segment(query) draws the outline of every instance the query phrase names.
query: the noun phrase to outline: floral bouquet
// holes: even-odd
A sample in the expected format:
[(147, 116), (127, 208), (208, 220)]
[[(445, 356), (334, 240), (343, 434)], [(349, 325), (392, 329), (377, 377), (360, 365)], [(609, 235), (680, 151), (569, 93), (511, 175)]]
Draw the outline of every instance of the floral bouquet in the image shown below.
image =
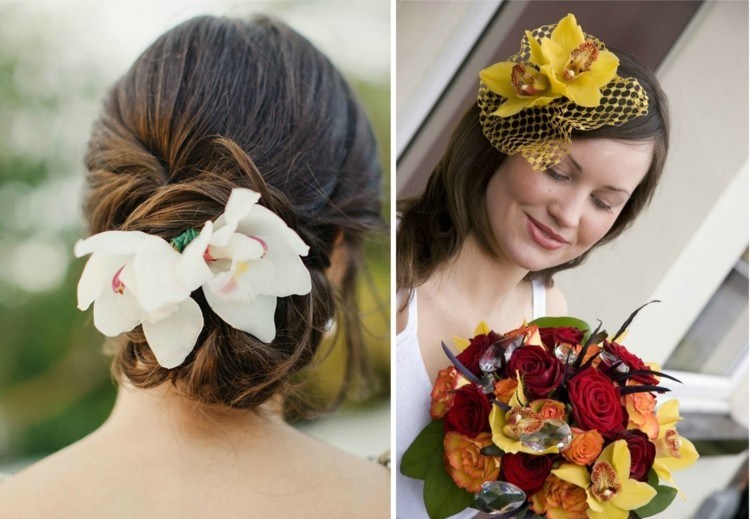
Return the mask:
[(446, 518), (470, 506), (493, 515), (514, 518), (583, 519), (629, 519), (649, 517), (667, 508), (677, 493), (670, 471), (688, 468), (699, 456), (691, 442), (678, 434), (675, 425), (680, 419), (677, 400), (669, 400), (656, 411), (656, 394), (669, 391), (658, 385), (661, 377), (672, 378), (651, 368), (620, 344), (639, 307), (612, 338), (598, 328), (593, 331), (584, 321), (568, 317), (542, 318), (500, 336), (481, 322), (471, 340), (455, 339), (461, 353), (456, 356), (442, 344), (453, 365), (440, 371), (431, 394), (431, 421), (405, 452), (400, 466), (403, 475), (424, 480), (424, 499), (430, 519)]

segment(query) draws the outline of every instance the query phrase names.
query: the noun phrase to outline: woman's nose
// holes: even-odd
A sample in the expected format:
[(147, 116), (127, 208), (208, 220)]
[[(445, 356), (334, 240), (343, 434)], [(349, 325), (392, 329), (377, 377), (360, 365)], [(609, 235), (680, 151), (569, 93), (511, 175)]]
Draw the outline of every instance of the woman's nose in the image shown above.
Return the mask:
[(555, 199), (548, 206), (548, 212), (554, 219), (561, 228), (574, 228), (578, 226), (581, 217), (588, 197), (582, 193), (576, 193), (569, 190), (565, 195)]

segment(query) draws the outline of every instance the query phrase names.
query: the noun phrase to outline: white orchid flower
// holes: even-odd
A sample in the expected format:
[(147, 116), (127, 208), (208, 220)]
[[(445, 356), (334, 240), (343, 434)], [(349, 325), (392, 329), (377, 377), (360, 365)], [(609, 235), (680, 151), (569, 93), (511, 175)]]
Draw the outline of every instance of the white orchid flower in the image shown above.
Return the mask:
[(189, 246), (195, 245), (193, 252), (186, 249), (185, 254), (202, 254), (213, 275), (203, 286), (205, 297), (214, 312), (230, 325), (253, 335), (264, 342), (271, 342), (276, 336), (274, 316), (277, 298), (294, 294), (303, 295), (311, 292), (311, 280), (309, 272), (299, 256), (307, 256), (309, 248), (297, 234), (278, 216), (266, 208), (257, 204), (261, 195), (248, 189), (237, 188), (232, 191), (224, 212), (213, 225), (206, 226), (201, 233)]
[[(190, 296), (191, 292), (207, 281), (212, 275), (202, 257), (196, 255), (195, 247), (188, 247), (182, 255), (163, 239), (138, 231), (106, 231), (76, 242), (74, 254), (78, 257), (91, 254), (78, 285), (78, 308), (84, 310), (94, 303), (94, 324), (105, 336), (113, 337), (131, 330), (141, 323), (146, 338), (160, 365), (166, 368), (173, 368), (181, 364), (194, 347), (203, 325), (203, 317), (199, 306)], [(210, 227), (209, 221), (204, 229)]]

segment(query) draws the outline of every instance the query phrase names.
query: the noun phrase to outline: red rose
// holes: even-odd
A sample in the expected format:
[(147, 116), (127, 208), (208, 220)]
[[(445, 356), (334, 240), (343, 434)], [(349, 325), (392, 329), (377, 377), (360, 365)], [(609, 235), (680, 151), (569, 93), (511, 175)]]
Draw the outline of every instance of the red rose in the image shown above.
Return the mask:
[(479, 360), (484, 352), (493, 344), (501, 339), (501, 336), (492, 331), (487, 334), (480, 334), (470, 339), (470, 345), (460, 353), (457, 357), (461, 364), (478, 377), (482, 377), (482, 372), (479, 366)]
[(568, 387), (569, 399), (572, 406), (572, 415), (580, 428), (586, 430), (597, 429), (605, 439), (611, 440), (616, 434), (625, 429), (627, 421), (627, 414), (624, 410), (620, 401), (620, 396), (613, 383), (608, 377), (593, 367), (589, 367), (577, 374), (569, 380)]
[(455, 392), (452, 407), (445, 415), (444, 420), (444, 427), (446, 432), (455, 431), (474, 439), (479, 433), (485, 431), (490, 433), (489, 416), (491, 409), (491, 405), (489, 401), (482, 391), (473, 384), (462, 387)]
[(651, 442), (646, 434), (638, 430), (625, 430), (616, 436), (615, 440), (624, 439), (627, 443), (628, 449), (631, 455), (630, 478), (643, 482), (647, 482), (649, 472), (653, 465), (655, 457), (655, 445)]
[(564, 366), (557, 358), (543, 348), (535, 346), (526, 346), (515, 349), (506, 367), (506, 376), (510, 378), (516, 378), (516, 370), (521, 373), (525, 391), (528, 398), (533, 400), (548, 397), (550, 393), (559, 387), (562, 381), (564, 372)]
[(540, 328), (539, 331), (543, 344), (547, 347), (550, 352), (553, 352), (556, 346), (563, 343), (574, 345), (580, 344), (583, 338), (583, 332), (574, 327), (563, 327), (549, 328)]
[[(604, 341), (604, 351), (622, 360), (625, 365), (627, 365), (630, 371), (641, 370), (646, 370), (650, 369), (640, 358), (627, 350), (627, 348), (614, 342)], [(630, 380), (646, 385), (655, 385), (659, 383), (655, 376), (648, 374), (632, 376)]]
[(554, 456), (542, 455), (531, 455), (519, 452), (515, 454), (507, 453), (502, 456), (501, 461), (501, 473), (499, 479), (513, 484), (522, 489), (529, 498), (531, 496), (541, 489), (552, 469)]

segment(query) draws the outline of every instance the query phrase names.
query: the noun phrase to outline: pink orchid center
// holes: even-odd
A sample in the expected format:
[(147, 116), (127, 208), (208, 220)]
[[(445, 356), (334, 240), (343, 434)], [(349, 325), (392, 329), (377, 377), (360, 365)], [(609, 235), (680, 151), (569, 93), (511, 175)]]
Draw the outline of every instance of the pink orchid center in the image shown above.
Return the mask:
[(125, 284), (121, 281), (120, 277), (121, 273), (125, 266), (124, 264), (115, 274), (112, 279), (111, 285), (113, 292), (122, 295), (125, 289)]

